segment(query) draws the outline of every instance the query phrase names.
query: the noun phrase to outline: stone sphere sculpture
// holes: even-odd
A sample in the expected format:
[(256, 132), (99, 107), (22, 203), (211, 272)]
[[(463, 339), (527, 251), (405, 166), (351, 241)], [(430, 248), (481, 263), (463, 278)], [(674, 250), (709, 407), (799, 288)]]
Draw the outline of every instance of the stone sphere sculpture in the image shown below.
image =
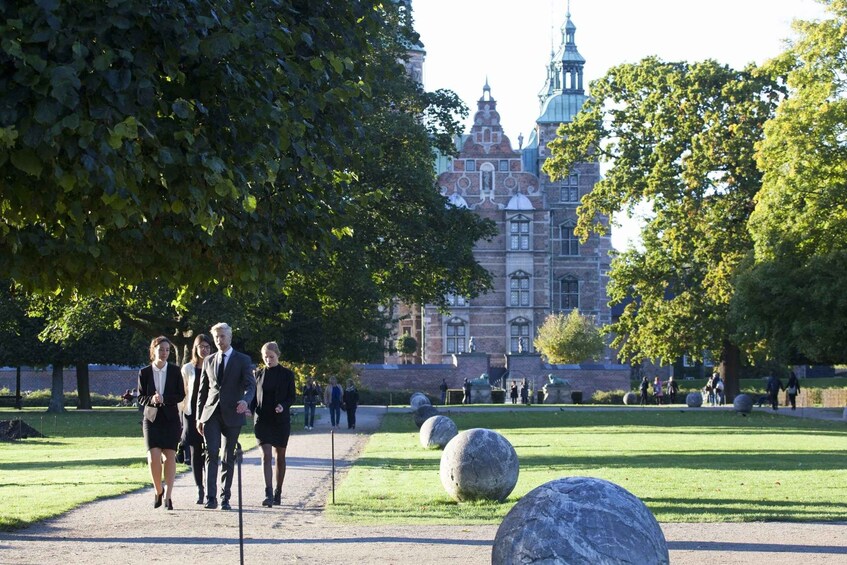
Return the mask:
[(747, 394), (740, 394), (734, 399), (733, 406), (734, 410), (739, 413), (744, 414), (748, 414), (752, 412), (753, 403), (753, 399), (751, 395)]
[(626, 405), (636, 405), (639, 401), (639, 397), (633, 392), (627, 392), (623, 397), (623, 403)]
[(438, 415), (438, 410), (431, 405), (427, 404), (421, 406), (414, 411), (414, 420), (417, 427), (420, 428), (426, 420), (434, 416)]
[(548, 482), (529, 492), (509, 512), (497, 530), (492, 551), (492, 563), (503, 565), (541, 563), (560, 563), (586, 565), (601, 564), (669, 564), (669, 554), (666, 540), (656, 519), (642, 501), (620, 486), (605, 480), (585, 477), (569, 477)]
[(411, 395), (410, 400), (410, 405), (412, 409), (416, 409), (424, 405), (432, 405), (430, 400), (424, 393), (416, 392)]
[(419, 436), (421, 445), (426, 448), (433, 448), (442, 449), (447, 445), (450, 440), (458, 434), (458, 430), (456, 425), (449, 417), (441, 415), (437, 415), (429, 418), (423, 423), (420, 429)]
[(519, 472), (519, 464), (516, 452), (507, 439), (495, 431), (479, 428), (474, 428), (457, 434), (446, 446), (442, 454), (440, 465), (440, 476), (442, 484), (449, 495), (456, 501), (487, 500), (504, 501), (516, 486)]
[(690, 392), (686, 397), (686, 403), (688, 407), (701, 407), (703, 402), (702, 394), (699, 392)]

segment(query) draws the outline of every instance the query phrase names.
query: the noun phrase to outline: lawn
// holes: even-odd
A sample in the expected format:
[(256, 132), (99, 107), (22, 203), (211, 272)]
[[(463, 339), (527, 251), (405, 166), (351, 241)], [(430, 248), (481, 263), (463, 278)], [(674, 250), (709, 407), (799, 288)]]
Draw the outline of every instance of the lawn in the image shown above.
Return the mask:
[(411, 415), (387, 414), (380, 432), (372, 437), (366, 449), (336, 492), (336, 505), (327, 508), (336, 521), (365, 523), (498, 524), (516, 501), (528, 491), (548, 481), (567, 476), (600, 477), (622, 486), (643, 500), (660, 522), (847, 521), (847, 430), (843, 424), (784, 417), (758, 411), (745, 418), (727, 410), (713, 411), (650, 410), (628, 411), (589, 411), (572, 409), (554, 412), (508, 411), (451, 415), (460, 430), (481, 426), (500, 431), (518, 452), (521, 467), (517, 487), (504, 503), (456, 503), (445, 493), (439, 478), (440, 451), (422, 449)]

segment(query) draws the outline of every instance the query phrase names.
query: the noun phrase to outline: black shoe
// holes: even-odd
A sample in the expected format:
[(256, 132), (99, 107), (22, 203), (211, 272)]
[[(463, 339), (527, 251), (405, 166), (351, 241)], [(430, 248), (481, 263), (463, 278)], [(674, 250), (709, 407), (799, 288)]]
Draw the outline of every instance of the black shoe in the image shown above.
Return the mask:
[(163, 492), (155, 494), (153, 508), (158, 508), (163, 505), (162, 504), (163, 500), (164, 490), (161, 491)]
[(167, 499), (165, 502), (165, 506), (166, 510), (172, 511), (173, 509), (173, 507), (171, 499)]
[(276, 505), (281, 505), (281, 488), (279, 488), (274, 491), (273, 498), (273, 504)]
[(225, 511), (231, 510), (231, 506), (230, 505), (229, 500), (225, 499), (221, 501), (220, 508), (222, 510), (227, 510)]
[(206, 502), (204, 506), (204, 508), (209, 509), (215, 509), (219, 506), (218, 505), (217, 499), (213, 498), (209, 498)]
[(204, 504), (205, 498), (205, 493), (203, 489), (199, 489), (198, 492), (198, 498), (196, 502), (196, 504), (200, 505)]
[(267, 507), (272, 507), (273, 503), (273, 493), (272, 488), (265, 488), (265, 499), (261, 502), (262, 506)]

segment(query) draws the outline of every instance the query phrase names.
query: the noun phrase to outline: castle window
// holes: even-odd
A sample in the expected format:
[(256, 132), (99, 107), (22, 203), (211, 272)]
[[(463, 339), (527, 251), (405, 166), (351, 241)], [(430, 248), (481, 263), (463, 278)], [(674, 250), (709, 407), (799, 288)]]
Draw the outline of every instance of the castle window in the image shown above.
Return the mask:
[(578, 174), (569, 174), (566, 178), (562, 180), (560, 187), (560, 201), (564, 203), (579, 203)]
[(461, 295), (456, 295), (450, 294), (446, 296), (447, 302), (450, 306), (455, 307), (467, 307), (468, 303), (467, 299)]
[(509, 305), (513, 307), (526, 307), (530, 306), (530, 277), (528, 273), (522, 271), (518, 271), (510, 277), (510, 292)]
[(509, 170), (509, 161), (504, 159), (503, 160), (499, 160), (499, 171), (504, 172), (508, 172)]
[(465, 163), (465, 170), (468, 171), (475, 171), (476, 169), (476, 165), (475, 160), (471, 159), (467, 159)]
[(457, 318), (452, 318), (447, 324), (445, 330), (446, 337), (445, 341), (447, 353), (461, 353), (465, 352), (465, 345), (466, 327), (464, 321)]
[(579, 308), (579, 282), (574, 276), (567, 276), (559, 280), (559, 284), (557, 300), (558, 304), (558, 310), (564, 312), (569, 312), (575, 308)]
[(529, 218), (522, 216), (517, 216), (510, 221), (509, 250), (514, 251), (529, 251), (530, 223)]
[(529, 352), (533, 349), (530, 337), (530, 325), (529, 321), (523, 318), (518, 318), (510, 324), (510, 353)]
[(561, 255), (566, 256), (579, 256), (579, 240), (574, 233), (574, 226), (571, 224), (566, 224), (561, 226), (560, 225), (561, 249)]

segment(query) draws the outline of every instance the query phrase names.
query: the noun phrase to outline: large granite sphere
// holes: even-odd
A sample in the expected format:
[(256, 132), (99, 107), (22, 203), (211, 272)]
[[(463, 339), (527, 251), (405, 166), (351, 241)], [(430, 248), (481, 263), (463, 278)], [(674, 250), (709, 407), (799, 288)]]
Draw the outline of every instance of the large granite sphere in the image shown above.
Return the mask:
[(488, 429), (474, 428), (458, 434), (447, 444), (442, 455), (440, 465), (440, 476), (442, 484), (450, 496), (457, 501), (485, 500), (504, 501), (515, 487), (519, 472), (519, 465), (516, 452), (508, 440), (497, 432)]
[(414, 410), (424, 405), (431, 405), (431, 402), (428, 397), (424, 394), (420, 392), (416, 392), (411, 395), (410, 400), (410, 407)]
[(428, 448), (432, 448), (443, 449), (451, 439), (459, 433), (456, 425), (449, 417), (441, 415), (437, 415), (429, 418), (423, 423), (420, 429), (420, 442), (423, 447)]
[(620, 486), (605, 480), (585, 477), (569, 477), (548, 482), (529, 492), (507, 514), (496, 533), (492, 553), (492, 564), (567, 564), (571, 565), (622, 564), (669, 564), (669, 556), (667, 544), (658, 522), (642, 501)]
[(639, 398), (637, 394), (633, 392), (627, 392), (623, 397), (623, 403), (626, 405), (635, 405), (639, 403)]
[(686, 403), (688, 407), (701, 407), (703, 402), (703, 398), (701, 392), (690, 392), (686, 397)]
[(438, 410), (431, 405), (427, 404), (419, 407), (413, 413), (416, 426), (420, 428), (426, 420), (434, 416), (438, 415)]
[(747, 414), (751, 413), (753, 405), (753, 399), (751, 395), (747, 394), (740, 394), (734, 398), (733, 407), (736, 412), (743, 414)]

